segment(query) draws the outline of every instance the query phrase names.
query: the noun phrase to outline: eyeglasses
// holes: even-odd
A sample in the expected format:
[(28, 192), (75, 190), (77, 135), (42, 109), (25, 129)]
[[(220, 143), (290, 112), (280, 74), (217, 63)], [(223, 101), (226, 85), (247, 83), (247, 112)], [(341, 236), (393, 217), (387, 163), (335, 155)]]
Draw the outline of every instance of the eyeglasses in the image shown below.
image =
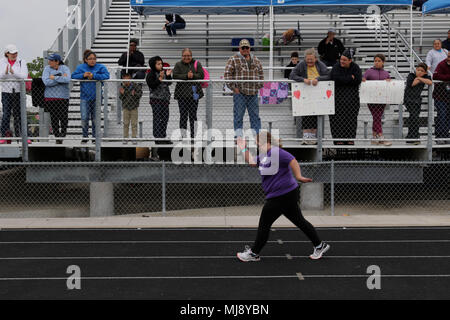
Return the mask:
[(182, 57), (192, 57), (192, 55), (182, 55)]

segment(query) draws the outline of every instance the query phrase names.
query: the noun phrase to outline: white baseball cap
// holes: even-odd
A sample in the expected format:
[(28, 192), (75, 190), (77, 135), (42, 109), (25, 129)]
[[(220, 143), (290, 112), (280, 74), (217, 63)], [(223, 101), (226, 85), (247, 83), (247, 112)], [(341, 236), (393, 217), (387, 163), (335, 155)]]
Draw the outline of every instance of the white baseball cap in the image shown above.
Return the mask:
[(13, 54), (18, 53), (18, 50), (16, 46), (12, 44), (10, 44), (6, 46), (4, 53), (8, 53)]

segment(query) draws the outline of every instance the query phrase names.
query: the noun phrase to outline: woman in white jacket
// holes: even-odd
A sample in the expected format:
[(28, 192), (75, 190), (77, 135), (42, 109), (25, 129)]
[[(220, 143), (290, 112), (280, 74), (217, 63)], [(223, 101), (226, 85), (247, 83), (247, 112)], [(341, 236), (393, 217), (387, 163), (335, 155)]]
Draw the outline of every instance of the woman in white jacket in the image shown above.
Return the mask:
[[(20, 81), (8, 81), (6, 82), (1, 82), (2, 90), (2, 96), (3, 114), (1, 126), (1, 136), (5, 137), (7, 132), (10, 128), (10, 123), (11, 113), (13, 114), (14, 120), (14, 133), (16, 137), (20, 137), (22, 129), (21, 124), (20, 95)], [(22, 59), (18, 59), (18, 51), (15, 45), (9, 45), (5, 48), (4, 57), (0, 61), (0, 80), (17, 80), (26, 79), (28, 76), (28, 70), (26, 62)], [(0, 140), (0, 144), (6, 143), (5, 139)]]

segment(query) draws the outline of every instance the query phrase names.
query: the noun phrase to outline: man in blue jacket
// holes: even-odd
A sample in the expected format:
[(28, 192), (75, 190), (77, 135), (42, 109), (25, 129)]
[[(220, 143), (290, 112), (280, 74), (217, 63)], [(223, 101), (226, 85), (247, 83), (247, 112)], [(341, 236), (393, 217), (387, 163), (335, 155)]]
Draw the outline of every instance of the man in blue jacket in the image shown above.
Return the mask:
[[(92, 137), (95, 138), (95, 116), (96, 94), (96, 82), (92, 81), (82, 81), (80, 88), (80, 106), (83, 138), (88, 138), (89, 120), (91, 120), (92, 128)], [(102, 81), (110, 78), (110, 74), (105, 66), (97, 63), (97, 56), (92, 50), (86, 50), (83, 55), (84, 63), (78, 66), (74, 73), (72, 75), (72, 79), (83, 80), (91, 80)], [(81, 143), (86, 143), (88, 139), (83, 139)]]

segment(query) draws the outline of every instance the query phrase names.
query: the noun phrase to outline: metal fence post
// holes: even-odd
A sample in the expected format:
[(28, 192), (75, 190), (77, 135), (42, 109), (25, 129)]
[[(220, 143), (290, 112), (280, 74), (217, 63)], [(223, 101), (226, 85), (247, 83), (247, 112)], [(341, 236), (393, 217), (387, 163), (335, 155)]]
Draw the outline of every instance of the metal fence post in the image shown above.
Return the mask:
[[(120, 82), (117, 82), (116, 84), (117, 86), (115, 91), (116, 93), (116, 106), (117, 104), (116, 112), (117, 112), (116, 116), (117, 120), (117, 124), (120, 125), (122, 120), (122, 102), (120, 98), (119, 92)], [(116, 74), (116, 78), (119, 79), (121, 78), (121, 69), (117, 69)]]
[(103, 137), (108, 137), (109, 131), (109, 107), (108, 109), (109, 103), (109, 89), (108, 91), (109, 86), (105, 84), (104, 89), (103, 107), (104, 127)]
[(321, 115), (317, 117), (317, 144), (316, 161), (321, 162), (323, 157), (323, 131), (324, 133), (323, 127), (324, 129), (323, 122), (324, 117), (325, 116)]
[(398, 111), (399, 119), (399, 130), (398, 135), (399, 139), (402, 139), (403, 137), (403, 127), (404, 123), (403, 116), (403, 106), (401, 103), (399, 106), (399, 113)]
[(331, 212), (331, 216), (334, 216), (335, 214), (335, 193), (334, 195), (335, 190), (334, 186), (335, 180), (335, 175), (334, 160), (331, 161), (330, 176), (330, 202)]
[(96, 126), (95, 135), (95, 161), (101, 161), (101, 147), (102, 137), (101, 118), (102, 114), (101, 110), (102, 100), (102, 82), (97, 80), (96, 85), (96, 96), (95, 117), (95, 128)]
[(433, 89), (434, 85), (433, 84), (430, 86), (428, 86), (428, 114), (427, 135), (427, 157), (428, 161), (432, 161), (432, 133), (433, 119), (434, 101), (432, 97)]
[(212, 87), (214, 83), (212, 82), (208, 82), (209, 85), (208, 86), (206, 90), (206, 121), (207, 129), (212, 129), (212, 114), (213, 102)]
[(163, 161), (162, 164), (162, 214), (165, 215), (166, 213), (166, 178), (165, 165), (165, 161)]
[(25, 82), (23, 79), (20, 84), (20, 96), (21, 118), (21, 125), (22, 147), (22, 158), (24, 162), (28, 162), (29, 161), (28, 152), (28, 128), (27, 121), (27, 106), (26, 89)]

